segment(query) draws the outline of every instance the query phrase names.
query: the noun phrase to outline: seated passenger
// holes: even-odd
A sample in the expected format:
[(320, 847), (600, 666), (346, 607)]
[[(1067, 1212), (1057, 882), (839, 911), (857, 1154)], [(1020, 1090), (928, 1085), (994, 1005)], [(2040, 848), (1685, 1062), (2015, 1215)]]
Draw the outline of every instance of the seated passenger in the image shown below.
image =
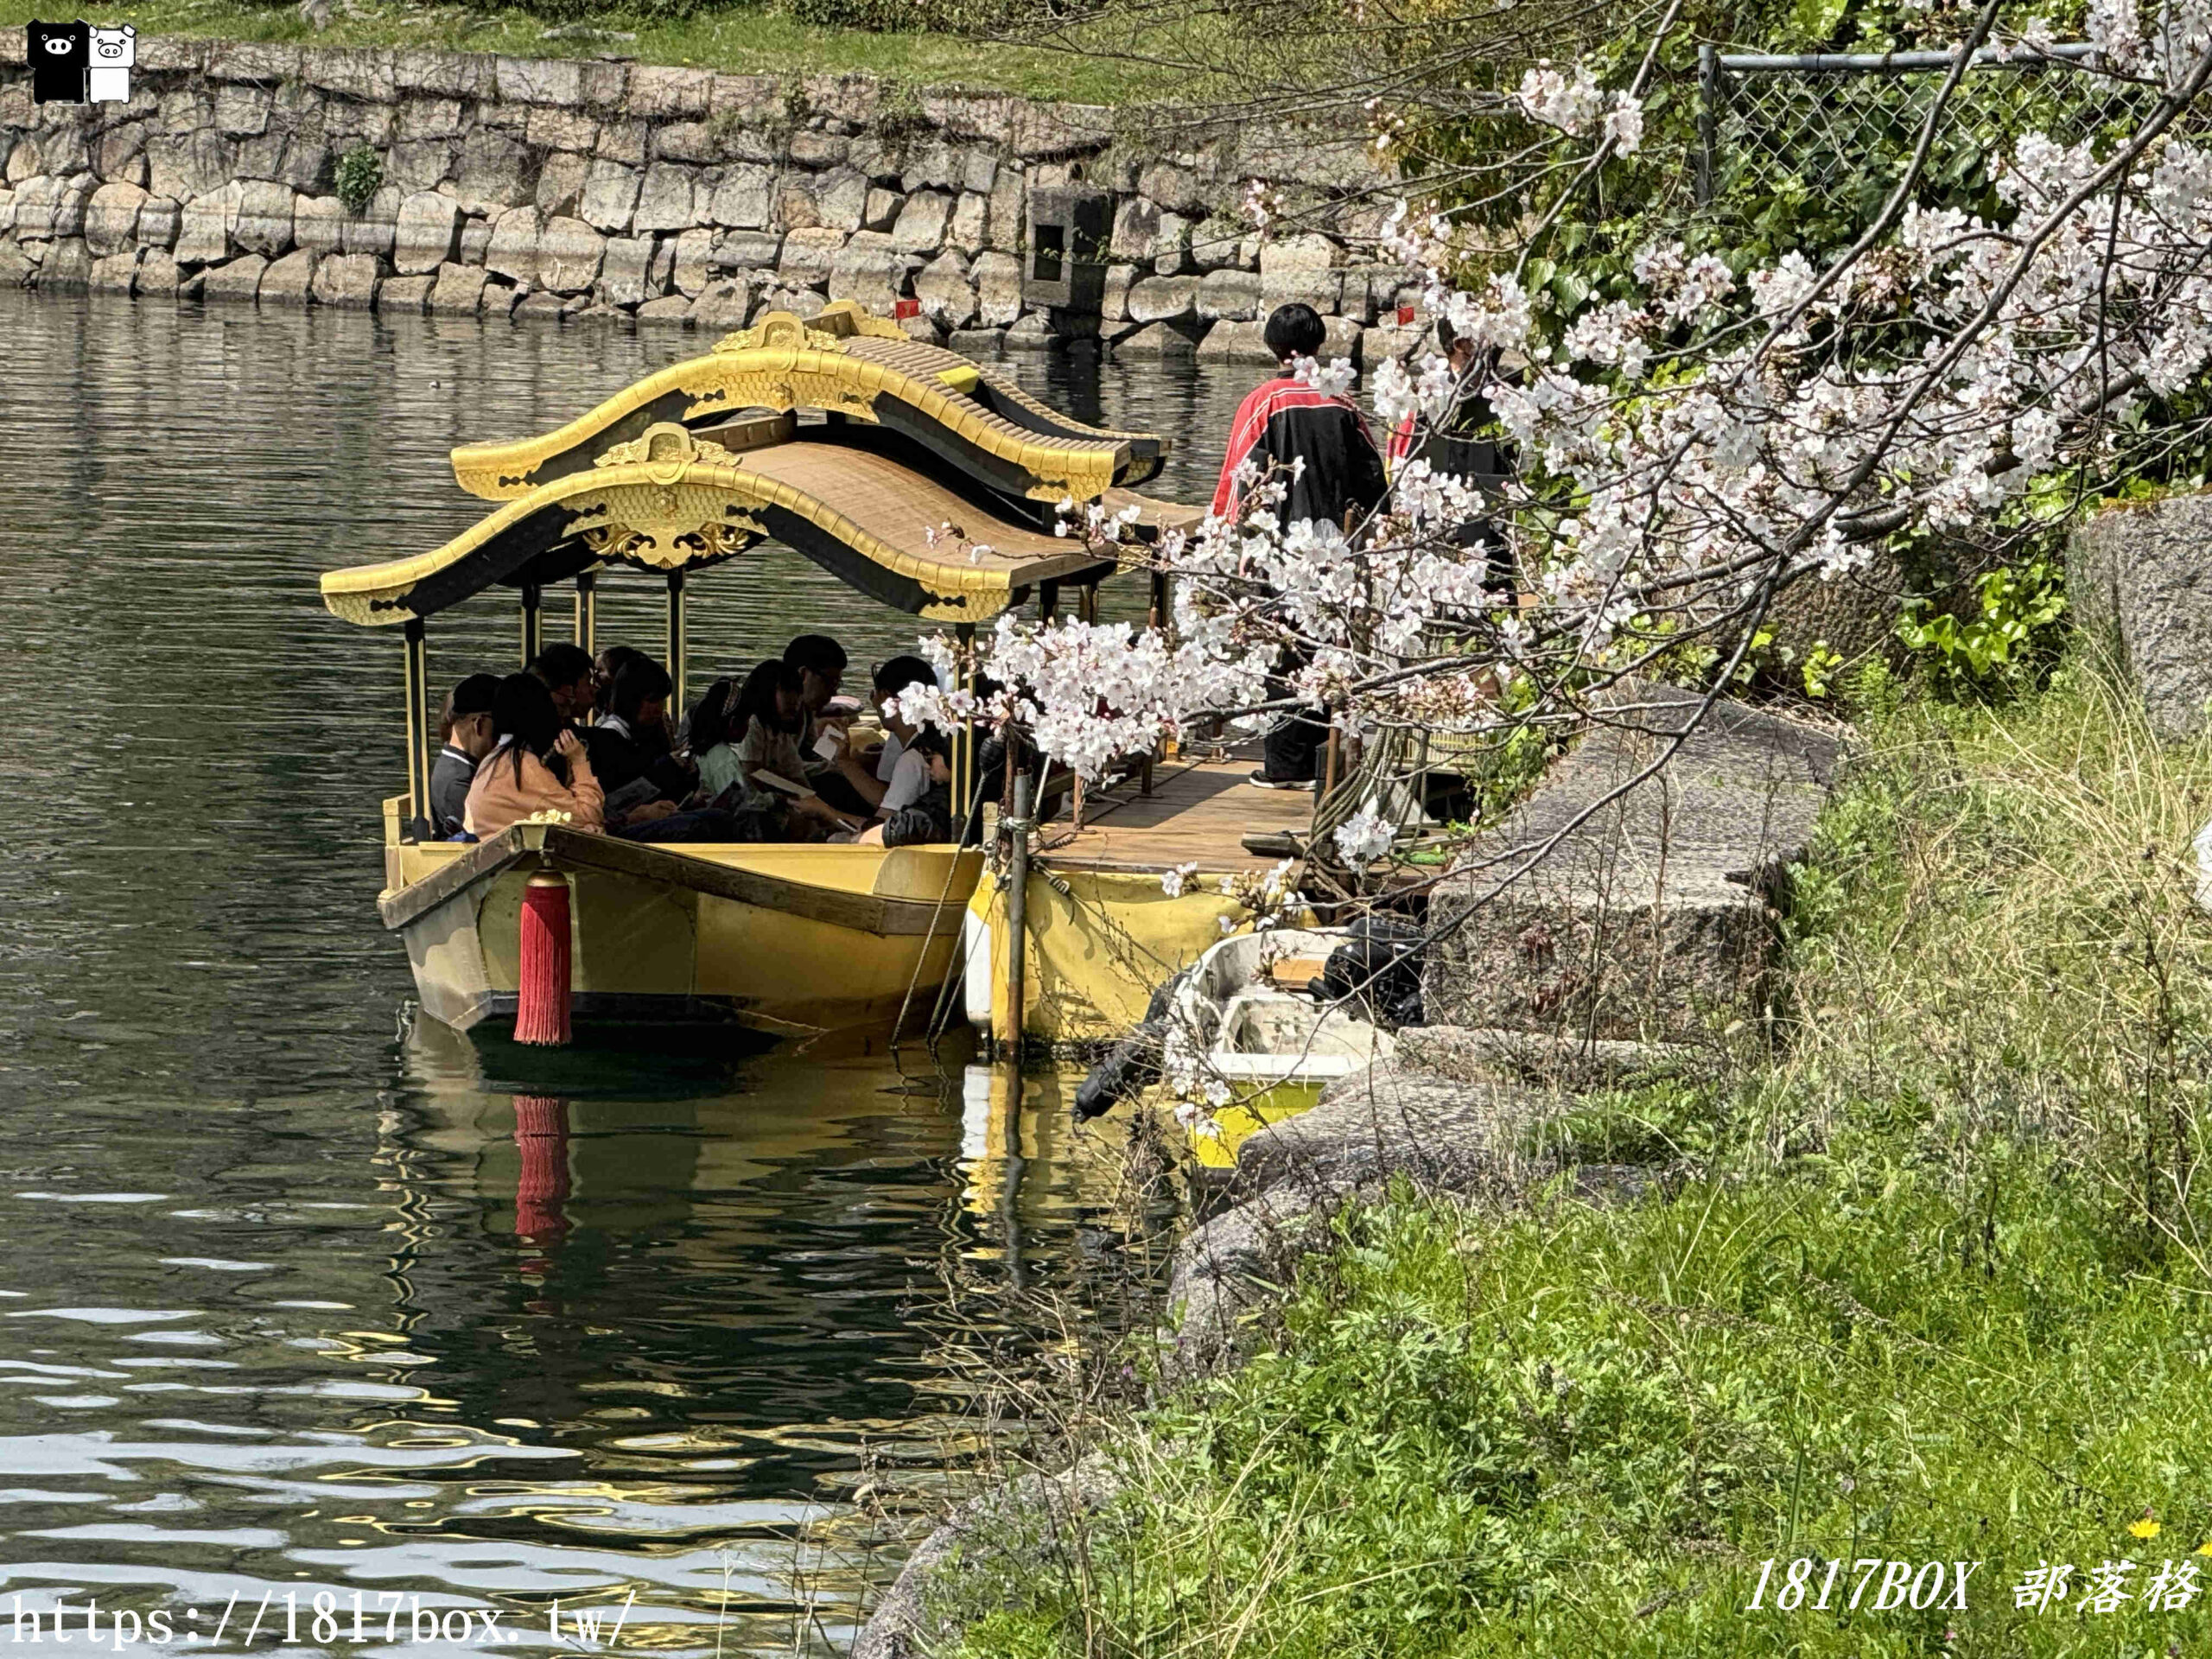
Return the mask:
[(835, 639), (817, 633), (795, 637), (785, 648), (783, 661), (801, 673), (801, 721), (794, 742), (807, 768), (804, 779), (840, 810), (865, 817), (874, 804), (852, 789), (833, 759), (819, 747), (828, 730), (842, 723), (828, 717), (832, 702), (836, 698), (849, 658)]
[(903, 770), (918, 762), (922, 772), (923, 792), (910, 803), (893, 808), (887, 806), (901, 783), (897, 778), (887, 793), (884, 821), (872, 831), (886, 848), (950, 842), (955, 836), (950, 787), (950, 743), (944, 734), (932, 728), (917, 728), (906, 736), (899, 765)]
[(596, 686), (593, 658), (579, 645), (562, 641), (544, 647), (529, 664), (529, 671), (549, 687), (562, 718), (571, 723), (588, 721), (594, 712)]
[(448, 840), (464, 835), (463, 817), (469, 788), (481, 759), (492, 752), (498, 740), (492, 709), (500, 682), (494, 675), (479, 674), (467, 677), (449, 694), (440, 718), (442, 748), (431, 772), (429, 791), (432, 831), (436, 839)]
[(602, 792), (580, 737), (562, 721), (545, 684), (531, 674), (511, 675), (499, 682), (491, 713), (499, 744), (478, 766), (466, 798), (462, 821), (467, 832), (481, 839), (498, 835), (515, 822), (550, 810), (569, 814), (569, 827), (594, 832), (602, 829)]
[(655, 797), (679, 803), (690, 793), (696, 783), (689, 766), (671, 754), (666, 727), (666, 703), (672, 687), (666, 671), (651, 659), (632, 652), (619, 671), (606, 709), (598, 718), (591, 741), (592, 759), (604, 788), (612, 795), (622, 794), (641, 779), (652, 783)]
[(837, 641), (825, 635), (809, 634), (796, 637), (786, 645), (782, 660), (800, 675), (802, 717), (801, 746), (804, 749), (812, 739), (811, 726), (838, 692), (849, 658)]
[(927, 663), (918, 656), (899, 655), (876, 666), (872, 677), (872, 701), (881, 715), (887, 738), (871, 766), (855, 754), (849, 741), (842, 741), (833, 763), (842, 781), (865, 804), (865, 810), (876, 817), (913, 803), (926, 788), (926, 766), (920, 762), (909, 767), (893, 799), (893, 787), (906, 744), (918, 727), (884, 708), (885, 702), (916, 683), (935, 687), (936, 677)]
[[(562, 641), (545, 647), (530, 664), (530, 671), (547, 685), (563, 719), (576, 728), (602, 781), (610, 766), (602, 745), (620, 741), (616, 734), (592, 726), (598, 689), (593, 657), (580, 646)], [(605, 825), (611, 831), (671, 814), (677, 807), (655, 784), (640, 777), (619, 791), (608, 789), (603, 805)], [(625, 647), (617, 647), (626, 657), (637, 655)]]
[(594, 715), (602, 715), (610, 709), (614, 681), (623, 668), (644, 657), (644, 653), (626, 645), (611, 645), (601, 651), (594, 661)]
[[(683, 728), (685, 744), (700, 775), (700, 793), (708, 796), (717, 794), (735, 779), (734, 751), (728, 741), (732, 712), (731, 704), (737, 693), (736, 683), (727, 676), (716, 678), (683, 717)], [(713, 779), (718, 776), (721, 780), (718, 788)]]
[(807, 782), (807, 768), (798, 738), (805, 723), (803, 674), (782, 660), (770, 659), (758, 665), (741, 689), (728, 726), (744, 778), (764, 770), (792, 782)]
[[(689, 717), (701, 777), (700, 798), (743, 820), (750, 814), (760, 818), (760, 834), (739, 836), (739, 839), (817, 840), (828, 832), (857, 830), (858, 821), (837, 812), (815, 793), (799, 797), (760, 781), (754, 774), (766, 772), (784, 782), (804, 786), (805, 772), (791, 734), (798, 721), (799, 676), (778, 658), (758, 664), (742, 689), (733, 695), (728, 679), (718, 680)], [(702, 753), (695, 746), (702, 741), (709, 745)]]

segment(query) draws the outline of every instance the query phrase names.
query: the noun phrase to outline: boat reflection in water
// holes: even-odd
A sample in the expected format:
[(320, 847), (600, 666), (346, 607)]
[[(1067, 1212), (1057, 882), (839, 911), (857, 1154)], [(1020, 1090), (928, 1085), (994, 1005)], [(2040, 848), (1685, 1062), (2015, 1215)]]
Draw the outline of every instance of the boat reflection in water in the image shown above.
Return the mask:
[(842, 1651), (873, 1594), (894, 1574), (908, 1528), (983, 1449), (988, 1350), (1061, 1329), (1055, 1298), (1115, 1323), (1140, 1316), (1167, 1209), (1131, 1198), (1122, 1127), (1078, 1128), (1065, 1110), (1074, 1081), (906, 1057), (826, 1060), (781, 1049), (731, 1056), (699, 1048), (619, 1065), (602, 1050), (548, 1055), (480, 1043), (424, 1020), (405, 1045), (406, 1088), (384, 1117), (378, 1153), (392, 1199), (391, 1328), (359, 1338), (377, 1373), (419, 1393), (422, 1425), (469, 1424), (544, 1462), (518, 1468), (499, 1452), (429, 1502), (363, 1516), (357, 1531), (378, 1541), (345, 1560), (354, 1580), (439, 1580), (480, 1595), (542, 1630), (554, 1595), (569, 1613), (613, 1615), (634, 1592), (624, 1642), (677, 1649), (711, 1645), (718, 1620), (725, 1651), (790, 1648), (796, 1620), (817, 1643)]

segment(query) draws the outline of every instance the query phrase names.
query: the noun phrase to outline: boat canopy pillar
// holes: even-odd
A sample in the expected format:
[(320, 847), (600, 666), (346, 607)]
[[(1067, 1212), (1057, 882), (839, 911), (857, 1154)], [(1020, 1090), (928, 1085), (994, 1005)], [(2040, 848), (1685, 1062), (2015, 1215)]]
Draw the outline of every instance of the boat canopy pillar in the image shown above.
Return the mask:
[(686, 706), (685, 571), (680, 567), (668, 571), (666, 640), (667, 669), (672, 686), (670, 719), (671, 730), (680, 710)]
[(409, 808), (406, 832), (419, 841), (428, 834), (429, 772), (428, 683), (425, 624), (421, 618), (410, 618), (404, 626), (407, 767)]
[(575, 576), (573, 642), (588, 653), (595, 656), (596, 609), (595, 573), (587, 569)]
[(538, 584), (526, 584), (521, 589), (520, 642), (521, 664), (525, 671), (543, 648), (542, 590)]
[(1046, 579), (1039, 583), (1039, 615), (1041, 620), (1048, 622), (1056, 617), (1059, 606), (1059, 582), (1056, 579)]
[[(952, 799), (957, 819), (956, 832), (967, 842), (976, 823), (980, 822), (981, 803), (973, 798), (979, 783), (976, 774), (973, 717), (963, 715), (952, 746)], [(957, 690), (973, 691), (976, 683), (975, 660), (975, 625), (964, 622), (957, 625), (956, 634), (960, 651), (957, 670)]]
[(1077, 588), (1077, 619), (1086, 625), (1096, 625), (1098, 616), (1098, 588), (1096, 582), (1083, 584)]

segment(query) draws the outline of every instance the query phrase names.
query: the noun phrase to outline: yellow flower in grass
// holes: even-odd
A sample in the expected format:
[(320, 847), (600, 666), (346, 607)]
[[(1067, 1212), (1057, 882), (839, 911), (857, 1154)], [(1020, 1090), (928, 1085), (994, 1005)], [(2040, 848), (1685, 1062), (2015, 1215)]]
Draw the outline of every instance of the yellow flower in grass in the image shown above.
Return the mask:
[[(2146, 1540), (2156, 1537), (2161, 1530), (2161, 1524), (2155, 1519), (2147, 1516), (2131, 1525), (2128, 1529), (2130, 1535), (2138, 1539)], [(2212, 1545), (2207, 1545), (2207, 1549), (2212, 1549)]]
[(2194, 1553), (2199, 1556), (2212, 1557), (2212, 1541), (2209, 1541), (2198, 1548)]

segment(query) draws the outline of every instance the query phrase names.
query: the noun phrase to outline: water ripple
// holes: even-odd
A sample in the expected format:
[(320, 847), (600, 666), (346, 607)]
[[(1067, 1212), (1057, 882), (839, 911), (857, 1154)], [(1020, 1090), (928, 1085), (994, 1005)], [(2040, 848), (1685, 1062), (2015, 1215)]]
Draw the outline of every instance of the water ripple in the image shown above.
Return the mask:
[[(0, 624), (19, 671), (0, 679), (1, 773), (17, 803), (0, 873), (0, 1224), (10, 1243), (0, 1378), (0, 1586), (44, 1616), (58, 1605), (219, 1613), (390, 1591), (516, 1632), (507, 1649), (552, 1649), (548, 1607), (627, 1617), (625, 1644), (705, 1655), (839, 1643), (897, 1553), (849, 1503), (861, 1482), (918, 1504), (979, 1441), (961, 1345), (1024, 1335), (1013, 1268), (1045, 1293), (1091, 1294), (1079, 1229), (1112, 1224), (1118, 1200), (1103, 1145), (1076, 1134), (1049, 1079), (1020, 1120), (1030, 1162), (1008, 1229), (987, 1126), (963, 1141), (960, 1074), (724, 1049), (550, 1058), (534, 1070), (423, 1021), (396, 1040), (410, 987), (404, 951), (376, 923), (378, 804), (402, 774), (395, 641), (326, 616), (315, 586), (325, 569), (438, 544), (483, 514), (451, 484), (451, 445), (547, 429), (700, 342), (688, 337), (60, 298), (0, 291), (11, 392), (0, 404)], [(909, 644), (913, 627), (785, 550), (765, 549), (696, 589), (692, 647), (701, 668), (741, 669), (805, 624), (836, 632), (861, 661)], [(1166, 430), (1181, 443), (1164, 492), (1197, 500), (1242, 378), (1142, 367), (1085, 385), (1041, 357), (1014, 369), (1078, 416)], [(561, 1192), (528, 1196), (505, 1077), (568, 1102)], [(437, 683), (514, 661), (513, 615), (488, 604), (435, 621), (429, 650)], [(654, 642), (663, 601), (654, 582), (619, 578), (602, 586), (605, 637)], [(257, 1650), (309, 1651), (308, 1632), (264, 1624)]]

